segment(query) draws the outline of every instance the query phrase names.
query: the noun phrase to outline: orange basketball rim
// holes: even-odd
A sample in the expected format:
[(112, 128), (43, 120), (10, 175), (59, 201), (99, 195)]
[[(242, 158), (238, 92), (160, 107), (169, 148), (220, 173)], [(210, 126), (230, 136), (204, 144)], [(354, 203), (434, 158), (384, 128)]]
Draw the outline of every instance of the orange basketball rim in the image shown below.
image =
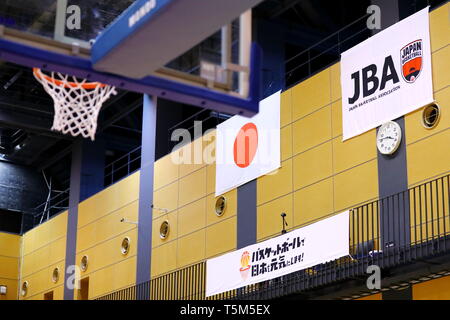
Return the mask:
[(48, 82), (53, 83), (58, 86), (60, 87), (69, 88), (77, 88), (81, 87), (87, 90), (93, 90), (99, 87), (101, 88), (106, 86), (107, 85), (97, 82), (85, 82), (79, 83), (67, 81), (62, 81), (51, 77), (43, 73), (41, 69), (37, 68), (33, 68), (33, 72), (36, 77), (42, 80), (46, 80)]

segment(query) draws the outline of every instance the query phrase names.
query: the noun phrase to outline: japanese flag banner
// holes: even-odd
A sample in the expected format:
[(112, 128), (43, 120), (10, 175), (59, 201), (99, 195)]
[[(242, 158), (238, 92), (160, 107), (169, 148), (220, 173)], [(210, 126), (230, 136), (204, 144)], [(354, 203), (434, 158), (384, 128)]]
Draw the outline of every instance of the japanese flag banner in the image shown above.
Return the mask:
[(261, 101), (259, 107), (259, 113), (250, 118), (237, 115), (217, 126), (216, 143), (216, 183), (215, 194), (218, 196), (248, 182), (273, 171), (279, 168), (281, 163), (280, 138), (280, 91)]
[(297, 271), (311, 267), (349, 255), (349, 210), (339, 214), (279, 236), (241, 249), (218, 257), (207, 260), (206, 279), (206, 297), (249, 285), (272, 279)]

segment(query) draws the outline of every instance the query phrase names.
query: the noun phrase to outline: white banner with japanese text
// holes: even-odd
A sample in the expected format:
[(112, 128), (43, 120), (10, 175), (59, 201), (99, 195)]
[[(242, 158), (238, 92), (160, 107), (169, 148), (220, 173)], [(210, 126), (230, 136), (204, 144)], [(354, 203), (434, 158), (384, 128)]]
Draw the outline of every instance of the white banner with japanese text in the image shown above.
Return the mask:
[(249, 285), (272, 279), (349, 255), (349, 210), (345, 212), (298, 229), (289, 232), (285, 234), (241, 249), (218, 257), (207, 260), (206, 279), (206, 297)]

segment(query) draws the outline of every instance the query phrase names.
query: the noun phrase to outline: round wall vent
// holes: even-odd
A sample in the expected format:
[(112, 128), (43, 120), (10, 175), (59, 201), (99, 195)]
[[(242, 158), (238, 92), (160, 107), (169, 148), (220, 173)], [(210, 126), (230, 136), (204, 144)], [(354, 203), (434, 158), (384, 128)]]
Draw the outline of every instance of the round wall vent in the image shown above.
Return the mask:
[(127, 255), (130, 249), (130, 239), (129, 237), (125, 237), (122, 241), (121, 247), (121, 251), (122, 255)]
[(428, 106), (427, 106), (423, 109), (422, 116), (422, 123), (425, 128), (430, 129), (434, 128), (438, 123), (441, 115), (440, 108), (437, 104), (432, 104)]
[(85, 255), (81, 258), (81, 262), (80, 267), (83, 272), (85, 272), (87, 270), (88, 266), (88, 257), (89, 256)]
[(168, 222), (167, 220), (163, 222), (160, 227), (160, 238), (164, 240), (165, 238), (166, 240), (168, 236), (170, 231), (170, 227), (169, 220)]
[(59, 279), (60, 273), (59, 268), (57, 267), (53, 270), (52, 277), (52, 281), (53, 283), (57, 283)]
[(223, 196), (221, 196), (217, 198), (215, 205), (215, 211), (216, 215), (220, 217), (221, 216), (225, 213), (226, 207), (226, 198)]
[(24, 281), (22, 284), (21, 289), (21, 296), (25, 297), (27, 295), (28, 291), (29, 285), (28, 281)]

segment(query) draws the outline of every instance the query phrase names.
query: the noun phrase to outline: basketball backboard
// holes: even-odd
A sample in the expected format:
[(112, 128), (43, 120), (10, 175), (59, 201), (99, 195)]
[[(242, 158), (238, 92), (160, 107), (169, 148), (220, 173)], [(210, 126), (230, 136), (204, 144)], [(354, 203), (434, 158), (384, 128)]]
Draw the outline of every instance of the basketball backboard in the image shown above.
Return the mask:
[[(120, 89), (145, 93), (222, 112), (251, 116), (258, 111), (259, 93), (259, 51), (255, 45), (250, 51), (251, 37), (245, 34), (250, 32), (241, 27), (246, 20), (238, 17), (262, 0), (100, 0), (95, 2), (87, 0), (5, 0), (0, 3), (0, 60), (67, 74), (91, 81), (97, 81), (115, 86)], [(180, 68), (180, 61), (186, 54), (190, 57), (194, 57), (197, 63), (192, 63), (192, 69)], [(210, 47), (216, 47), (216, 53), (201, 53), (202, 43), (206, 39), (212, 43)], [(239, 74), (237, 83), (233, 83), (232, 72)], [(233, 47), (234, 37), (240, 40), (237, 48)], [(214, 67), (214, 74), (207, 71)]]
[(5, 0), (0, 3), (0, 24), (13, 29), (18, 30), (31, 35), (36, 35), (68, 44), (75, 42), (79, 43), (81, 47), (90, 48), (89, 41), (96, 38), (107, 26), (135, 1), (133, 0), (100, 0), (95, 2), (87, 0), (44, 0), (40, 1), (22, 0)]

